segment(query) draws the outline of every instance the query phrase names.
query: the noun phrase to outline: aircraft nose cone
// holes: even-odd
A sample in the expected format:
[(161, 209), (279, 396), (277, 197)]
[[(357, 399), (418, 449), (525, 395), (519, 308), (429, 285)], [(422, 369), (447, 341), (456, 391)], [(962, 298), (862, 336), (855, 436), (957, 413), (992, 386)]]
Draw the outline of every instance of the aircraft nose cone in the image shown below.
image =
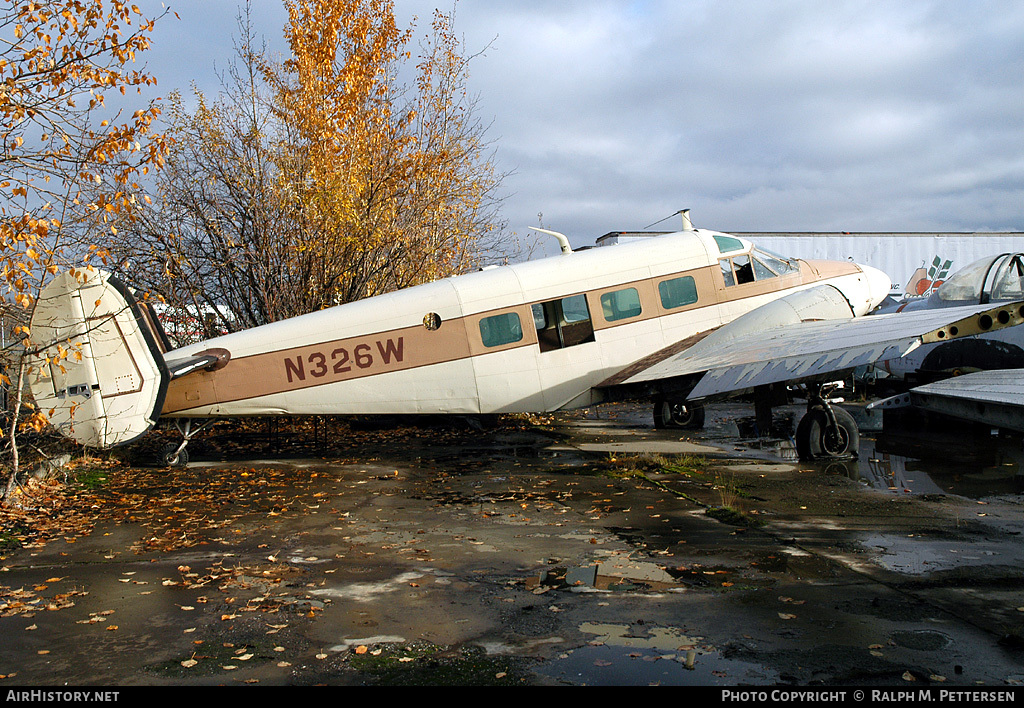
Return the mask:
[(868, 294), (870, 302), (869, 312), (878, 306), (890, 293), (892, 285), (890, 277), (881, 270), (865, 265), (860, 265), (868, 283)]

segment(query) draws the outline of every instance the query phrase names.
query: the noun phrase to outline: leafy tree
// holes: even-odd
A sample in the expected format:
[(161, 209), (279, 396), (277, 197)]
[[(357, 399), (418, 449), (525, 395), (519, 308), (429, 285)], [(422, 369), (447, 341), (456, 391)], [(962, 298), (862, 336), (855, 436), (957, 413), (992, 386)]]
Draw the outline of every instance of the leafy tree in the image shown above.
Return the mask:
[[(128, 220), (141, 204), (139, 178), (162, 163), (168, 150), (165, 138), (151, 130), (160, 110), (154, 105), (120, 111), (106, 105), (106, 96), (139, 92), (156, 82), (144, 69), (131, 68), (138, 55), (148, 49), (155, 20), (144, 17), (137, 7), (118, 0), (10, 0), (0, 3), (0, 279), (6, 290), (0, 306), (5, 343), (15, 340), (3, 348), (4, 383), (13, 399), (3, 423), (9, 469), (1, 491), (5, 502), (14, 488), (19, 466), (17, 439), (18, 427), (42, 428), (46, 412), (35, 410), (22, 396), (27, 363), (24, 355), (35, 347), (28, 325), (42, 283), (65, 268), (83, 268), (99, 251), (96, 244), (115, 228), (113, 220)], [(57, 356), (75, 356), (72, 346)]]
[(241, 18), (236, 63), (223, 78), (224, 89), (214, 101), (195, 90), (190, 107), (182, 96), (172, 96), (167, 114), (176, 146), (156, 184), (161, 208), (121, 230), (121, 240), (111, 246), (129, 279), (192, 313), (209, 313), (202, 336), (254, 326), (461, 272), (478, 264), (502, 229), (497, 213), (500, 178), (493, 166), (483, 124), (474, 115), (474, 101), (466, 89), (470, 59), (454, 35), (454, 13), (436, 12), (413, 60), (414, 28), (399, 29), (390, 0), (285, 0), (289, 57), (277, 62), (255, 45), (247, 11)]

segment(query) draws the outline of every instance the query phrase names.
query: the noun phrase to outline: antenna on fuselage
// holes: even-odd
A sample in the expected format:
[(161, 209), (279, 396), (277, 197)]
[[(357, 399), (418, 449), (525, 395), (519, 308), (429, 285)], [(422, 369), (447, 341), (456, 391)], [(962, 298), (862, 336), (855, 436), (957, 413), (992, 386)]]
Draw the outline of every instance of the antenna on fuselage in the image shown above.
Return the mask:
[(561, 252), (567, 254), (572, 253), (573, 251), (568, 239), (564, 234), (546, 229), (534, 227), (528, 227), (532, 230), (550, 235), (556, 238), (560, 244)]
[(671, 215), (649, 225), (643, 228), (646, 230), (671, 218), (680, 214), (682, 218), (682, 231), (691, 231), (695, 230), (689, 216), (690, 209), (683, 209), (676, 212)]
[(682, 231), (691, 231), (695, 230), (689, 216), (690, 209), (683, 209), (678, 212), (682, 218)]

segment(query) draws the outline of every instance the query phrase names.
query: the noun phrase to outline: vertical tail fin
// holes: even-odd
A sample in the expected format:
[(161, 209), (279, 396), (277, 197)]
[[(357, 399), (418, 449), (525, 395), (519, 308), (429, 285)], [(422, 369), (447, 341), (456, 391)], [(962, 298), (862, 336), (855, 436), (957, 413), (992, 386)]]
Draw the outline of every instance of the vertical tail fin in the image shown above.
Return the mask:
[(74, 274), (64, 273), (42, 289), (31, 324), (31, 340), (39, 347), (30, 353), (32, 368), (29, 378), (29, 386), (37, 405), (60, 432), (86, 446), (104, 448), (131, 442), (147, 432), (159, 418), (170, 377), (160, 345), (163, 340), (160, 328), (120, 281), (104, 271)]

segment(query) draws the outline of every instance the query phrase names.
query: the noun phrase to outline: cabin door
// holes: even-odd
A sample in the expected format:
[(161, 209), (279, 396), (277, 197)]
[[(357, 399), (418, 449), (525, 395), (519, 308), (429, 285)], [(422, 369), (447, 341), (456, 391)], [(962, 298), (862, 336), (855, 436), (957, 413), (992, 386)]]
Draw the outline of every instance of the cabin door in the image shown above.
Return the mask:
[(584, 407), (593, 403), (590, 392), (596, 370), (601, 367), (601, 357), (594, 335), (594, 329), (590, 311), (585, 294), (578, 294), (532, 305), (533, 319), (537, 332), (539, 354), (538, 365), (545, 408), (551, 410), (566, 408)]

